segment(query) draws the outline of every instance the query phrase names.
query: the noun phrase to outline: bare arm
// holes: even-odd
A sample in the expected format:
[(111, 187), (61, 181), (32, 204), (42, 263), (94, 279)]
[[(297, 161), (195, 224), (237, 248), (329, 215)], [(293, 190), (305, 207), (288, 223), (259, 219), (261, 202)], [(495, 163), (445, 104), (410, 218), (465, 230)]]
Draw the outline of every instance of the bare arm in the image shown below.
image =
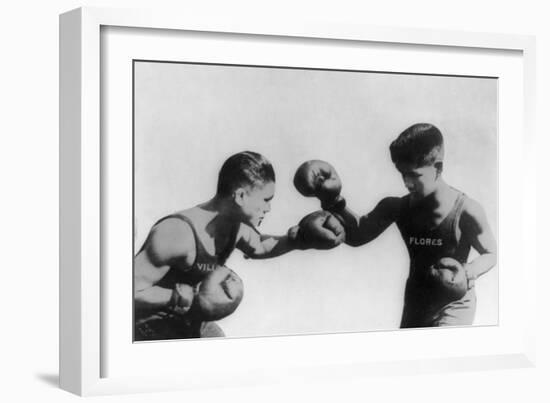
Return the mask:
[(490, 228), (484, 210), (480, 204), (470, 199), (465, 204), (463, 213), (460, 220), (460, 228), (464, 236), (468, 237), (471, 241), (473, 247), (480, 255), (465, 265), (466, 273), (469, 281), (473, 281), (491, 269), (496, 264), (497, 252), (496, 241)]
[(244, 253), (248, 257), (252, 259), (264, 259), (276, 257), (288, 253), (296, 248), (287, 235), (278, 236), (261, 234), (251, 227), (243, 223), (240, 228), (236, 247)]
[(193, 234), (188, 224), (180, 220), (169, 219), (155, 226), (149, 235), (144, 247), (134, 258), (134, 298), (136, 310), (141, 313), (167, 306), (172, 302), (174, 290), (155, 285), (166, 275), (172, 264), (185, 264), (193, 261), (195, 250)]
[(343, 224), (346, 231), (346, 243), (352, 246), (361, 246), (371, 241), (376, 238), (390, 226), (396, 219), (399, 209), (401, 199), (392, 197), (388, 197), (381, 200), (371, 212), (363, 216), (359, 216), (347, 207), (335, 211), (331, 211), (334, 215), (338, 217)]

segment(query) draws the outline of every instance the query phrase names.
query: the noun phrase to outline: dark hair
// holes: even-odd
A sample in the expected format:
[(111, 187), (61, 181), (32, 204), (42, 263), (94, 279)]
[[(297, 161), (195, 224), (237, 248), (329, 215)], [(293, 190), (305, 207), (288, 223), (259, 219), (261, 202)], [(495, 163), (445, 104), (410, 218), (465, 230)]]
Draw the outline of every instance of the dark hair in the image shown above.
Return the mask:
[(247, 185), (253, 186), (270, 182), (275, 182), (275, 173), (272, 165), (263, 155), (249, 151), (244, 151), (231, 156), (224, 163), (219, 172), (217, 190), (217, 195), (223, 197), (231, 195), (233, 191), (239, 187)]
[(417, 167), (431, 165), (435, 162), (443, 160), (444, 152), (443, 136), (438, 128), (431, 124), (425, 123), (419, 123), (411, 126), (401, 133), (390, 145), (390, 152), (392, 160), (394, 164), (403, 163), (415, 164)]

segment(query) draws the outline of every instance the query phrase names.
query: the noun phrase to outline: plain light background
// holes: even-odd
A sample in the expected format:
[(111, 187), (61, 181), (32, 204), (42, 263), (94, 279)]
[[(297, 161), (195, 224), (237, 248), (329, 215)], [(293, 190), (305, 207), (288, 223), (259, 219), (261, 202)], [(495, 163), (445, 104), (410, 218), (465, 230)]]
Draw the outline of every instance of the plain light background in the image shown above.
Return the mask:
[[(58, 279), (57, 206), (58, 56), (58, 14), (81, 5), (128, 6), (152, 6), (146, 1), (116, 1), (90, 2), (59, 1), (47, 3), (29, 1), (5, 5), (2, 11), (2, 68), (3, 142), (1, 162), (3, 184), (2, 219), (4, 226), (2, 233), (4, 280), (2, 299), (4, 309), (1, 341), (3, 401), (76, 401), (76, 397), (57, 389), (57, 327)], [(466, 0), (458, 4), (419, 0), (410, 4), (403, 0), (372, 3), (339, 1), (337, 6), (328, 7), (319, 2), (290, 2), (281, 1), (258, 4), (251, 2), (205, 2), (199, 6), (188, 1), (188, 6), (204, 14), (230, 15), (234, 13), (260, 14), (269, 13), (275, 19), (283, 19), (289, 13), (299, 16), (378, 25), (395, 25), (428, 28), (444, 28), (534, 34), (538, 35), (538, 92), (539, 136), (538, 159), (527, 166), (518, 160), (518, 168), (529, 174), (539, 174), (541, 186), (545, 179), (547, 138), (543, 124), (544, 113), (548, 108), (548, 77), (543, 74), (550, 69), (550, 32), (543, 2), (527, 1), (504, 4), (494, 1), (481, 2)], [(179, 401), (184, 400), (219, 401), (251, 401), (340, 400), (375, 401), (412, 400), (440, 401), (442, 397), (451, 402), (476, 399), (544, 401), (548, 399), (547, 383), (550, 361), (549, 349), (545, 343), (549, 338), (547, 301), (540, 293), (539, 368), (461, 374), (358, 379), (330, 384), (290, 385), (134, 396), (93, 398), (102, 401)], [(548, 213), (540, 207), (538, 237), (533, 233), (533, 242), (538, 241), (540, 258), (547, 240)], [(540, 187), (539, 206), (548, 205), (548, 191)], [(539, 281), (541, 293), (549, 275), (541, 268)], [(182, 2), (156, 1), (156, 6), (181, 4)]]
[[(272, 210), (259, 228), (262, 233), (283, 234), (304, 215), (319, 208), (319, 201), (304, 198), (293, 188), (292, 180), (295, 169), (306, 159), (323, 159), (334, 165), (342, 178), (349, 206), (360, 214), (367, 214), (383, 196), (404, 196), (405, 188), (391, 161), (388, 146), (406, 127), (419, 122), (432, 122), (443, 132), (446, 146), (444, 177), (448, 183), (465, 192), (484, 206), (495, 234), (497, 219), (497, 79), (456, 77), (233, 66), (213, 66), (139, 61), (135, 63), (135, 250), (139, 250), (152, 224), (164, 215), (204, 202), (214, 195), (219, 168), (229, 155), (248, 149), (264, 154), (274, 165), (277, 181)], [(331, 251), (295, 252), (276, 259), (245, 261), (237, 250), (226, 263), (244, 279), (245, 297), (237, 311), (220, 322), (228, 337), (397, 329), (400, 324), (403, 294), (409, 261), (404, 243), (396, 227), (392, 226), (373, 243), (359, 248), (342, 247)], [(492, 325), (498, 323), (498, 271), (497, 267), (477, 282), (478, 306), (475, 324)]]

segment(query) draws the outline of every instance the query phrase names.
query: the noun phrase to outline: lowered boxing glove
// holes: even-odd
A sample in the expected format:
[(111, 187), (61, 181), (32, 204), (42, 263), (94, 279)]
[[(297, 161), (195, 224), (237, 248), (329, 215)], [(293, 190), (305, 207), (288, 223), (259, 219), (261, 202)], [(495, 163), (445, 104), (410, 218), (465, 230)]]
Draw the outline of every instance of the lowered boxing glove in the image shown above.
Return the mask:
[(453, 301), (461, 299), (466, 293), (468, 289), (468, 283), (466, 271), (463, 265), (455, 259), (449, 257), (445, 257), (440, 259), (437, 263), (431, 266), (428, 273), (429, 281), (434, 288), (435, 296), (438, 302), (445, 305)]
[(289, 239), (296, 244), (297, 249), (332, 249), (345, 241), (345, 230), (339, 220), (335, 218), (332, 214), (326, 211), (319, 211), (306, 215), (298, 225), (291, 228), (288, 233)]
[(328, 209), (333, 208), (337, 203), (342, 203), (344, 199), (340, 195), (342, 187), (341, 181), (335, 169), (327, 162), (319, 160), (311, 160), (303, 163), (297, 170), (294, 177), (294, 184), (299, 193), (307, 197), (317, 197), (321, 202), (322, 209)]
[(221, 319), (229, 315), (234, 312), (242, 300), (244, 292), (243, 282), (235, 272), (224, 266), (220, 266), (205, 277), (198, 287), (198, 290), (193, 300), (192, 311), (193, 315), (203, 321), (209, 321)]

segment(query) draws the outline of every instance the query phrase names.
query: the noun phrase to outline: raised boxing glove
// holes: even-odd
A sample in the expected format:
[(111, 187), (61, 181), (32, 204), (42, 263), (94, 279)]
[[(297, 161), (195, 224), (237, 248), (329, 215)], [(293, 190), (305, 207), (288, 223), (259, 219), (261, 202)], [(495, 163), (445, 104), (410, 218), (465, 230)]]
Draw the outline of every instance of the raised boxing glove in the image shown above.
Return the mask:
[(322, 209), (329, 209), (339, 203), (343, 202), (343, 198), (340, 196), (342, 185), (340, 178), (334, 168), (327, 162), (319, 160), (311, 160), (303, 163), (297, 170), (294, 177), (294, 184), (299, 193), (307, 197), (317, 197), (321, 202)]

